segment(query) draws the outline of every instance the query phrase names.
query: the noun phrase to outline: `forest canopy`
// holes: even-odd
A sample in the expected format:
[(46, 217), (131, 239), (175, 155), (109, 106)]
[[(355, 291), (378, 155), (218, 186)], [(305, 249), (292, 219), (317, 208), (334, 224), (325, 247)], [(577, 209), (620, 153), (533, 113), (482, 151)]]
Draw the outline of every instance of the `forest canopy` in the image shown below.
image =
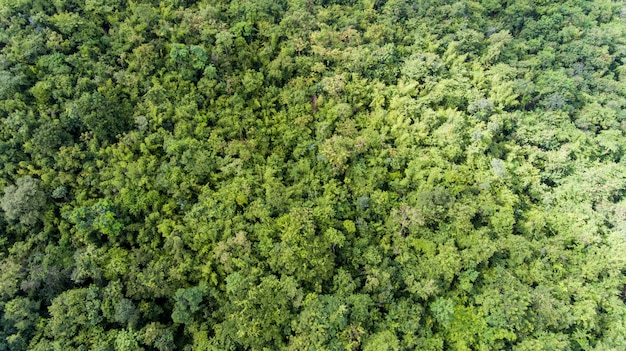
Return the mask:
[(626, 344), (626, 5), (622, 1), (453, 0), (0, 0), (0, 350), (49, 350), (189, 350), (391, 350), (622, 350)]

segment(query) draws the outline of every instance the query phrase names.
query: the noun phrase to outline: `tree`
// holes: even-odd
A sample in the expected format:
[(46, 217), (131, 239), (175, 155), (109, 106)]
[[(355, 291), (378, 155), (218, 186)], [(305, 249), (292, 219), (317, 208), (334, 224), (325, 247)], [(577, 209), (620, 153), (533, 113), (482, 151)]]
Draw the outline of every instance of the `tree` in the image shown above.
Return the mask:
[(626, 9), (617, 1), (389, 0), (4, 0), (0, 2), (0, 332), (0, 350), (353, 350), (621, 350), (626, 342), (624, 273), (626, 269), (626, 127), (625, 58)]
[(4, 324), (3, 329), (11, 334), (6, 339), (11, 350), (27, 350), (28, 341), (31, 337), (36, 324), (40, 317), (38, 313), (39, 307), (39, 303), (28, 298), (18, 297), (7, 302), (3, 309), (3, 318), (0, 319), (2, 324)]
[(16, 184), (5, 187), (4, 194), (0, 203), (7, 219), (18, 222), (23, 225), (31, 227), (35, 225), (39, 221), (46, 203), (46, 198), (45, 194), (40, 187), (40, 181), (29, 176), (25, 176), (17, 179)]
[(185, 289), (179, 289), (176, 293), (176, 300), (172, 314), (172, 319), (175, 323), (188, 324), (192, 322), (194, 313), (200, 310), (206, 287), (202, 285)]

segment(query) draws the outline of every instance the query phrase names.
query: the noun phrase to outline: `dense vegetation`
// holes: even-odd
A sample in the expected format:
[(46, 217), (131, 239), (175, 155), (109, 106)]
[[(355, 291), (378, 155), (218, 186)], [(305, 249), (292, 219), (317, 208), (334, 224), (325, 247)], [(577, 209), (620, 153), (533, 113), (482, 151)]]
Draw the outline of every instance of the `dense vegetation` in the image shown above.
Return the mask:
[(135, 0), (0, 0), (0, 350), (590, 350), (623, 350), (626, 340), (626, 8), (622, 1), (462, 0)]

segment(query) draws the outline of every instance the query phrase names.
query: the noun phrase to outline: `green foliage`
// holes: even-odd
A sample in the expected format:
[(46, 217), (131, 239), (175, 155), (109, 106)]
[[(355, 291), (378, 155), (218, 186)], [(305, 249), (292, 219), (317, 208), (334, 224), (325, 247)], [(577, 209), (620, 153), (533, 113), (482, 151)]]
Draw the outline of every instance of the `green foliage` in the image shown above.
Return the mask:
[(40, 187), (40, 181), (29, 176), (25, 176), (17, 179), (16, 184), (5, 187), (3, 196), (1, 202), (1, 206), (7, 219), (14, 221), (26, 226), (34, 226), (39, 220), (45, 205), (45, 195)]
[(134, 332), (126, 330), (122, 330), (117, 333), (115, 340), (115, 350), (118, 351), (144, 350), (140, 348), (135, 336)]
[(618, 1), (562, 1), (253, 0), (213, 1), (179, 0), (65, 0), (5, 1), (0, 5), (0, 350), (622, 350), (625, 343), (626, 168), (625, 11)]
[(107, 199), (103, 199), (90, 206), (77, 208), (66, 214), (67, 219), (72, 223), (76, 225), (79, 233), (89, 233), (92, 229), (102, 234), (113, 237), (118, 236), (123, 228), (123, 224), (115, 218), (115, 213), (113, 207), (113, 203)]
[(202, 301), (204, 292), (203, 291), (207, 288), (200, 286), (184, 289), (180, 289), (176, 292), (175, 299), (176, 300), (172, 314), (172, 320), (176, 323), (186, 324), (191, 322), (192, 318), (192, 314), (200, 310), (200, 305)]

